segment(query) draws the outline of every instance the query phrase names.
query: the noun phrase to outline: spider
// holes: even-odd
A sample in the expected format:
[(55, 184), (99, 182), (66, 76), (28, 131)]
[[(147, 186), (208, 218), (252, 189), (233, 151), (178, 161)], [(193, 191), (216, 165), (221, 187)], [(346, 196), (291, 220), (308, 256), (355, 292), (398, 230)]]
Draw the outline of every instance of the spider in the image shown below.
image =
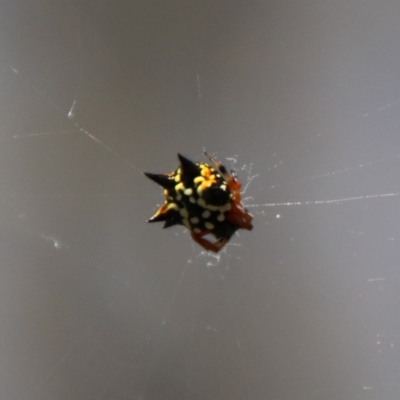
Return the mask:
[[(225, 246), (235, 232), (240, 228), (249, 230), (253, 228), (251, 222), (253, 218), (242, 205), (240, 191), (241, 185), (233, 171), (229, 174), (224, 166), (205, 151), (204, 154), (214, 166), (204, 163), (195, 163), (178, 153), (180, 165), (174, 172), (167, 174), (159, 174), (145, 173), (146, 176), (164, 188), (165, 202), (147, 222), (155, 222), (164, 221), (164, 229), (177, 224), (185, 227), (189, 230), (194, 241), (207, 250), (217, 253)], [(203, 236), (212, 234), (216, 240), (212, 242)]]

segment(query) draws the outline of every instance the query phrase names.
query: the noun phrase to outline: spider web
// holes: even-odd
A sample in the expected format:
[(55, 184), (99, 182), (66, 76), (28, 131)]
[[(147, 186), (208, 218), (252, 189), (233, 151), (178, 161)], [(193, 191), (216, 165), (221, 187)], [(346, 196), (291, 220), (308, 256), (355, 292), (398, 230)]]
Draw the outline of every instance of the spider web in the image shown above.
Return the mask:
[[(36, 399), (305, 399), (397, 399), (399, 390), (399, 198), (400, 146), (398, 133), (400, 104), (398, 43), (400, 7), (390, 2), (364, 2), (360, 5), (301, 2), (144, 2), (105, 2), (13, 1), (0, 5), (1, 163), (1, 292), (2, 297), (1, 398)], [(239, 232), (218, 256), (202, 251), (181, 228), (163, 229), (143, 223), (162, 200), (159, 189), (144, 178), (140, 171), (169, 172), (176, 168), (178, 151), (199, 162), (204, 147), (237, 173), (243, 183), (244, 201), (256, 218), (253, 232)]]

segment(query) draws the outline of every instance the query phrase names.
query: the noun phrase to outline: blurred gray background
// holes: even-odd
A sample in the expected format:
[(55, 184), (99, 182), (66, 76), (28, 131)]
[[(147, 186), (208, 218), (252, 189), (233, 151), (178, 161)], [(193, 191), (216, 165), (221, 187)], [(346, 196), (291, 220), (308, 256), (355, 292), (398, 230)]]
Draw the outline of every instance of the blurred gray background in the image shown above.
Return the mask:
[[(106, 1), (12, 0), (0, 2), (0, 399), (29, 400), (77, 399), (306, 400), (396, 400), (400, 398), (400, 179), (400, 2), (395, 1), (264, 1)], [(201, 250), (181, 227), (162, 230), (161, 225), (144, 223), (162, 201), (161, 190), (140, 172), (169, 172), (177, 168), (177, 151), (196, 161), (203, 161), (204, 147), (236, 172), (244, 184), (250, 183), (244, 195), (254, 217), (254, 231), (241, 231), (217, 257)]]

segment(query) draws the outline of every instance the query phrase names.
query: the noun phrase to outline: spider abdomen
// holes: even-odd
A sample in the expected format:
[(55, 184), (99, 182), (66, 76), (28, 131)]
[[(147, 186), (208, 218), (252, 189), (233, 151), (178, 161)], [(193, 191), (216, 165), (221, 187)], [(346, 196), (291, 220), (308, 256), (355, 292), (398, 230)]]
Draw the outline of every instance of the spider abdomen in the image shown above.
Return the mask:
[[(251, 217), (240, 203), (240, 184), (234, 175), (229, 175), (224, 167), (206, 153), (207, 157), (215, 164), (219, 171), (208, 164), (202, 163), (195, 163), (178, 154), (179, 159), (181, 163), (180, 167), (170, 174), (156, 174), (144, 173), (151, 179), (163, 187), (164, 191), (165, 202), (148, 222), (164, 221), (164, 228), (176, 225), (183, 225), (191, 232), (192, 238), (205, 248), (212, 251), (217, 252), (222, 248), (239, 228), (252, 229)], [(213, 235), (217, 240), (213, 243), (202, 237), (208, 234)]]

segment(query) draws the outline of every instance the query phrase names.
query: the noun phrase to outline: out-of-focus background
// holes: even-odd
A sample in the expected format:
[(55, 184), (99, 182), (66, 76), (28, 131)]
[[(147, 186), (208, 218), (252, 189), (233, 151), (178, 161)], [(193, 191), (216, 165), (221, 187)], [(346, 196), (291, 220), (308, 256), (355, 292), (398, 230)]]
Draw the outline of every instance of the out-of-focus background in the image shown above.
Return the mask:
[[(111, 399), (274, 400), (397, 400), (400, 392), (400, 5), (399, 1), (197, 1), (105, 1), (13, 0), (0, 3), (0, 398), (26, 400)], [(177, 167), (177, 151), (196, 161), (204, 161), (204, 148), (237, 172), (245, 187), (245, 201), (254, 216), (254, 231), (241, 231), (217, 257), (202, 250), (181, 227), (162, 230), (161, 225), (144, 223), (162, 201), (161, 190), (140, 172), (170, 172)]]

